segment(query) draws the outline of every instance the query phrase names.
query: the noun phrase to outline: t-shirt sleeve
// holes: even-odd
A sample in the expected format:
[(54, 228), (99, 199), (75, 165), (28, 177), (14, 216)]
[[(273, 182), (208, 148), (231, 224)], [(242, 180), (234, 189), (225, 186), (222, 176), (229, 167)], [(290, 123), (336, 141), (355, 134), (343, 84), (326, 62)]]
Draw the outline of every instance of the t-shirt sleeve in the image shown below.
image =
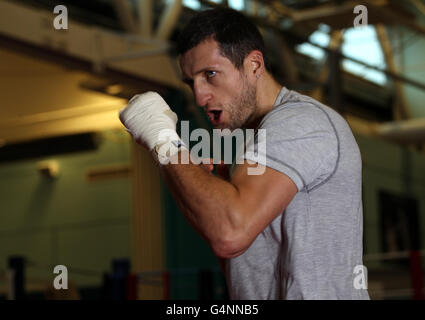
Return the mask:
[(325, 111), (318, 107), (307, 103), (302, 105), (298, 104), (294, 106), (288, 105), (277, 107), (267, 114), (255, 135), (255, 139), (251, 139), (247, 144), (243, 158), (269, 167), (285, 174), (295, 183), (299, 191), (305, 188), (309, 190), (321, 183), (331, 176), (336, 167), (338, 156), (338, 138), (332, 123)]

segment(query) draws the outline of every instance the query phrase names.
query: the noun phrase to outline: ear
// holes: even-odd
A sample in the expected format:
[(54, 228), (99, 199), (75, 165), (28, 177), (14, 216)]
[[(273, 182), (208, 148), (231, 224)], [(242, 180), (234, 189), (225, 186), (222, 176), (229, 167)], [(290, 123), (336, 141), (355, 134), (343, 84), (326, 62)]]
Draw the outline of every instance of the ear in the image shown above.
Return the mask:
[(264, 60), (263, 55), (260, 50), (252, 50), (247, 56), (244, 61), (244, 65), (246, 73), (248, 77), (248, 78), (252, 78), (253, 80), (257, 80), (264, 74), (265, 70)]

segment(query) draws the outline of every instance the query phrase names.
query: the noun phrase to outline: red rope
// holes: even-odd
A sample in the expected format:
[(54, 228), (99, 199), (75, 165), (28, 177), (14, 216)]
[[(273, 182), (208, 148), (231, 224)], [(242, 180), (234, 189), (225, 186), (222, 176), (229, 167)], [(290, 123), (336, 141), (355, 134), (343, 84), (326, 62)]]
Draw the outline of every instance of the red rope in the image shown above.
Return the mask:
[(423, 275), (421, 257), (420, 252), (416, 250), (417, 251), (411, 251), (409, 260), (410, 268), (411, 283), (413, 290), (413, 299), (416, 300), (424, 300), (424, 296), (422, 288), (423, 288)]
[(170, 297), (170, 280), (170, 276), (168, 271), (164, 271), (162, 274), (163, 282), (163, 298), (164, 300), (168, 300)]

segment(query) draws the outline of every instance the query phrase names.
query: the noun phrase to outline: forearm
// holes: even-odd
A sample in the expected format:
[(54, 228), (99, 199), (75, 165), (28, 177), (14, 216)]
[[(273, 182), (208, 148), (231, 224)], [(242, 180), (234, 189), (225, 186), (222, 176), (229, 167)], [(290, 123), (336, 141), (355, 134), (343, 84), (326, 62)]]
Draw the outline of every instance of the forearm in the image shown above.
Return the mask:
[(179, 208), (188, 221), (198, 232), (204, 238), (209, 242), (214, 251), (218, 254), (222, 251), (226, 251), (231, 250), (232, 244), (236, 239), (242, 226), (242, 222), (238, 211), (239, 191), (233, 184), (220, 178), (208, 173), (198, 165), (191, 163), (189, 164), (169, 164), (161, 167), (161, 172), (173, 195)]
[[(228, 255), (233, 253), (236, 241), (240, 242), (237, 237), (243, 233), (234, 231), (243, 230), (241, 220), (244, 215), (240, 214), (241, 210), (237, 210), (242, 206), (240, 193), (235, 185), (206, 172), (198, 165), (192, 163), (184, 164), (172, 161), (181, 154), (190, 158), (187, 150), (181, 151), (178, 146), (181, 140), (176, 131), (177, 116), (169, 107), (160, 95), (154, 92), (148, 92), (131, 98), (127, 107), (122, 109), (119, 114), (120, 119), (135, 140), (151, 152), (156, 162), (162, 163), (161, 171), (173, 194), (179, 207), (189, 222), (210, 244), (216, 254)], [(164, 164), (170, 159), (171, 164)]]

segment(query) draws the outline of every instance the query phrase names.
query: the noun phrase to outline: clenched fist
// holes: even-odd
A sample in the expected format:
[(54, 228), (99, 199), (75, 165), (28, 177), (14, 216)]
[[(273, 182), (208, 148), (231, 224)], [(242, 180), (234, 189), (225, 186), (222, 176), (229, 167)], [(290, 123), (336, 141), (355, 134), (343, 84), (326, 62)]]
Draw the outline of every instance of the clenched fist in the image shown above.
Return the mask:
[(123, 124), (130, 133), (135, 141), (151, 151), (156, 161), (162, 164), (167, 164), (170, 158), (179, 151), (180, 148), (185, 148), (184, 144), (176, 132), (177, 115), (173, 112), (161, 96), (155, 92), (148, 92), (134, 96), (130, 101), (128, 105), (119, 112), (119, 118)]

